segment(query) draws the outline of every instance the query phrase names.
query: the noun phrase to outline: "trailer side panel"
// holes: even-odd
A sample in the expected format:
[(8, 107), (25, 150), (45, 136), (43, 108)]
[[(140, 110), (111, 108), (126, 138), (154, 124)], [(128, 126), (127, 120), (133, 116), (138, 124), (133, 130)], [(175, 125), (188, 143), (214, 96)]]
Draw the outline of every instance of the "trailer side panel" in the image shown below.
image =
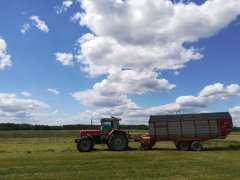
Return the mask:
[(222, 112), (218, 113), (210, 113), (190, 114), (172, 115), (168, 115), (150, 116), (149, 123), (149, 133), (150, 137), (156, 141), (173, 141), (197, 139), (204, 140), (219, 138), (224, 138), (231, 132), (232, 128), (232, 120), (231, 115), (227, 112)]

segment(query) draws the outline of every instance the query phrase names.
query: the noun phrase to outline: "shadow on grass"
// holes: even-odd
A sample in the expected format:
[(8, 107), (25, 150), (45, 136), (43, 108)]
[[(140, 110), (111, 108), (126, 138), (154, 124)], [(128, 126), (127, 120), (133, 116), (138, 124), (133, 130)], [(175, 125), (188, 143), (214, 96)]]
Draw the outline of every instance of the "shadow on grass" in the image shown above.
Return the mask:
[[(165, 148), (155, 148), (148, 150), (142, 150), (139, 148), (134, 148), (130, 147), (125, 151), (172, 151), (177, 149)], [(98, 152), (106, 152), (104, 151), (108, 152), (106, 151), (112, 152), (110, 151), (114, 152), (114, 151), (107, 149), (98, 149), (94, 148), (93, 151)], [(120, 150), (119, 152), (121, 152)]]
[(230, 145), (227, 147), (212, 147), (204, 148), (204, 151), (219, 151), (234, 150), (240, 150), (240, 145)]
[[(220, 151), (235, 150), (240, 150), (240, 145), (230, 145), (227, 147), (211, 147), (203, 148), (203, 151)], [(154, 148), (150, 150), (142, 150), (139, 148), (134, 148), (130, 147), (125, 151), (178, 151), (177, 149), (173, 148), (156, 148), (152, 147)], [(107, 148), (105, 149), (98, 149), (94, 148), (93, 151), (98, 152), (103, 152), (112, 151), (108, 149)]]

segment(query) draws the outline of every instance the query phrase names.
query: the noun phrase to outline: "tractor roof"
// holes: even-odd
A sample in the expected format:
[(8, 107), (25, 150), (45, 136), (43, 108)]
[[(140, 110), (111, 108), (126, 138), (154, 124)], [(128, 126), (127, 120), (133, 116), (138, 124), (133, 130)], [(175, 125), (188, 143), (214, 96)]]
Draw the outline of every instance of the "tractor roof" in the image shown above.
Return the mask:
[(113, 116), (109, 117), (111, 118), (103, 118), (102, 117), (101, 122), (104, 121), (118, 121), (122, 120)]

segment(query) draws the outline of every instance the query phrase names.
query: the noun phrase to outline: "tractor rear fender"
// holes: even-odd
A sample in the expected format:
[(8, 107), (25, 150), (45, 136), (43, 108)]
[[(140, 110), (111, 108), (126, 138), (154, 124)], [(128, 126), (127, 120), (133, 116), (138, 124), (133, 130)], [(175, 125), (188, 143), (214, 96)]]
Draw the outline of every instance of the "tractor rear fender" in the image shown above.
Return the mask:
[(114, 129), (110, 131), (108, 135), (108, 139), (112, 134), (117, 133), (121, 133), (126, 134), (126, 132), (121, 130)]

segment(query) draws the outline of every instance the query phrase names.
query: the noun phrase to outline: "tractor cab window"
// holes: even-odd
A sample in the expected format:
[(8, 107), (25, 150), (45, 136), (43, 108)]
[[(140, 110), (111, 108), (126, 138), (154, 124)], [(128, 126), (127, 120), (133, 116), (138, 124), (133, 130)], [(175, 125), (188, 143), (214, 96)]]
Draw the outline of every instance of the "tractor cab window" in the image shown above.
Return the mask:
[(108, 134), (108, 132), (110, 132), (114, 127), (113, 122), (111, 121), (104, 121), (103, 123), (102, 121), (101, 132), (103, 134)]

